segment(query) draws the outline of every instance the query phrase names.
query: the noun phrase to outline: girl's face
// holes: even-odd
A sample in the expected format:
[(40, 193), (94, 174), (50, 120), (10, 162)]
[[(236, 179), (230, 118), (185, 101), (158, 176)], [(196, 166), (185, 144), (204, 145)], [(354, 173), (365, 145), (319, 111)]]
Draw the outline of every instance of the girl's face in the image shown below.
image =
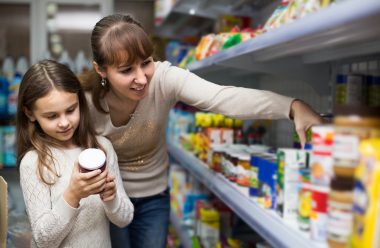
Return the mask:
[(33, 110), (25, 110), (26, 114), (31, 121), (37, 121), (45, 133), (62, 144), (63, 147), (69, 148), (74, 146), (72, 137), (79, 124), (80, 118), (79, 100), (77, 94), (68, 92), (60, 91), (54, 89), (47, 95), (37, 100), (34, 104)]
[(139, 59), (135, 63), (130, 65), (108, 66), (106, 68), (105, 75), (101, 75), (107, 78), (109, 83), (110, 83), (110, 87), (114, 94), (123, 98), (127, 98), (134, 101), (138, 101), (144, 98), (148, 93), (149, 83), (154, 73), (154, 64), (153, 59), (154, 58), (150, 57), (144, 60)]

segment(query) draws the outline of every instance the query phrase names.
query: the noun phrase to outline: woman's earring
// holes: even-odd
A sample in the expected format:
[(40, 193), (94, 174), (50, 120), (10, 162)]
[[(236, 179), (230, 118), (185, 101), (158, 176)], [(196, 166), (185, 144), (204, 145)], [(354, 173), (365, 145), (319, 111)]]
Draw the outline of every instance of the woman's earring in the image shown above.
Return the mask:
[(106, 79), (104, 78), (102, 78), (100, 84), (101, 82), (102, 87), (105, 87), (106, 83)]

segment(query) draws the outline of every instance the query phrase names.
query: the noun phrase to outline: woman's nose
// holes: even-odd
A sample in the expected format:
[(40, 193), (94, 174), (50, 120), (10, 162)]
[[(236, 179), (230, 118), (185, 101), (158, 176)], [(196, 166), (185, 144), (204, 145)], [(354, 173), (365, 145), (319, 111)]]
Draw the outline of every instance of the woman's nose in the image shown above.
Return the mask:
[(139, 84), (146, 84), (147, 82), (147, 78), (143, 69), (139, 68), (140, 69), (137, 69), (135, 78), (135, 82)]

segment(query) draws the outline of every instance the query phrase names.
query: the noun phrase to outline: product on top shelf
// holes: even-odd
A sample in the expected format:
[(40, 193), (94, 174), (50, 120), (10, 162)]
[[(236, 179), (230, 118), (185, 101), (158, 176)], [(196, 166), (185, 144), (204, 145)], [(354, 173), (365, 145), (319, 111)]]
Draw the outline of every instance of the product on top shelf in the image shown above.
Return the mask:
[[(285, 24), (290, 23), (305, 16), (309, 14), (318, 11), (322, 7), (320, 1), (321, 0), (282, 0), (280, 4), (274, 11), (270, 17), (267, 21), (264, 26), (264, 30), (268, 31), (269, 30), (275, 29)], [(326, 5), (326, 1), (324, 1), (323, 6), (324, 8)]]
[(265, 30), (268, 30), (276, 28), (282, 25), (281, 21), (285, 21), (283, 17), (281, 16), (286, 14), (286, 9), (288, 8), (289, 4), (289, 0), (282, 0), (280, 4), (275, 10), (265, 24), (264, 27)]
[(223, 15), (222, 15), (218, 17), (216, 24), (216, 29), (218, 33), (228, 32), (234, 28), (234, 27), (238, 27), (240, 29), (250, 28), (252, 25), (252, 21), (251, 17), (243, 16)]

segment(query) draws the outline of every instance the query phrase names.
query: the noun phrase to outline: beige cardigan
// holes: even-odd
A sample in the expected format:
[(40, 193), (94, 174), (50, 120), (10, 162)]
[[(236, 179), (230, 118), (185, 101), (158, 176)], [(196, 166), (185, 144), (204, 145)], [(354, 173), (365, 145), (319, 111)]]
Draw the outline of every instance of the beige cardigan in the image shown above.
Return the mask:
[[(88, 92), (86, 96), (89, 102), (90, 110), (97, 131), (111, 140), (119, 160), (119, 165), (125, 189), (130, 197), (144, 197), (154, 195), (165, 190), (167, 186), (169, 164), (165, 136), (166, 126), (169, 112), (176, 102), (181, 101), (205, 111), (220, 113), (234, 118), (247, 119), (276, 119), (289, 118), (290, 106), (293, 99), (267, 91), (229, 86), (221, 86), (207, 81), (186, 70), (171, 65), (167, 62), (155, 62), (155, 72), (149, 86), (149, 93), (144, 99), (140, 101), (130, 121), (124, 126), (117, 127), (113, 126), (109, 115), (98, 112), (92, 103)], [(108, 110), (106, 102), (102, 100), (102, 105)]]

